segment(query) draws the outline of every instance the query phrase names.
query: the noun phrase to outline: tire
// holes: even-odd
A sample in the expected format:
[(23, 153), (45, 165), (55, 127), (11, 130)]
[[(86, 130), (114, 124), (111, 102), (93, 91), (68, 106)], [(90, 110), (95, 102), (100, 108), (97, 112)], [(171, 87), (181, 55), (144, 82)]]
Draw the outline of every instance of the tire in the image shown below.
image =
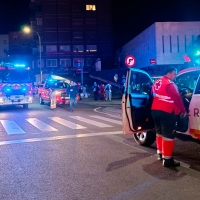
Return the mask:
[(28, 109), (28, 104), (23, 104), (23, 108), (25, 109)]
[(150, 131), (138, 133), (133, 135), (134, 138), (136, 142), (137, 143), (142, 146), (150, 146), (155, 142), (156, 138), (156, 134), (154, 130), (152, 131)]
[(40, 94), (39, 98), (40, 104), (43, 105), (44, 103), (43, 99), (42, 98)]

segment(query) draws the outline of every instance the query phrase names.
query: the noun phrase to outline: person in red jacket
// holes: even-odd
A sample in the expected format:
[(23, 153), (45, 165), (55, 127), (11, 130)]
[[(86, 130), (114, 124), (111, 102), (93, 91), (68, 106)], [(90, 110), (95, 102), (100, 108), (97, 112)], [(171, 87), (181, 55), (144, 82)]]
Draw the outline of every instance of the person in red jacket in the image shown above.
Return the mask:
[(180, 166), (180, 162), (175, 162), (172, 155), (174, 147), (174, 140), (175, 136), (174, 134), (176, 129), (177, 121), (177, 115), (181, 114), (186, 117), (186, 110), (183, 103), (182, 99), (179, 93), (176, 85), (173, 81), (175, 80), (177, 73), (177, 69), (173, 67), (168, 67), (165, 72), (165, 76), (158, 80), (154, 83), (152, 88), (153, 94), (153, 101), (151, 109), (156, 131), (156, 139), (158, 159), (163, 161), (163, 167), (176, 167)]

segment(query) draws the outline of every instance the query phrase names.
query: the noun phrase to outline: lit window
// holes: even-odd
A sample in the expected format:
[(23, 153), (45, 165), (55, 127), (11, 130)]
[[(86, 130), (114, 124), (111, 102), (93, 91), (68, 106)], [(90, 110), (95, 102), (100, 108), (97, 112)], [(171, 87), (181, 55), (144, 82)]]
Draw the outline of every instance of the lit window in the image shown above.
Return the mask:
[(86, 51), (89, 52), (96, 52), (97, 50), (97, 45), (86, 45)]
[(55, 45), (47, 45), (46, 48), (46, 52), (57, 52), (57, 46)]
[(82, 45), (73, 45), (73, 52), (83, 52), (84, 50), (84, 46)]
[(60, 51), (65, 52), (70, 52), (70, 45), (61, 45), (60, 47)]
[(87, 10), (90, 11), (88, 10), (92, 11), (96, 11), (96, 5), (86, 5), (86, 10)]

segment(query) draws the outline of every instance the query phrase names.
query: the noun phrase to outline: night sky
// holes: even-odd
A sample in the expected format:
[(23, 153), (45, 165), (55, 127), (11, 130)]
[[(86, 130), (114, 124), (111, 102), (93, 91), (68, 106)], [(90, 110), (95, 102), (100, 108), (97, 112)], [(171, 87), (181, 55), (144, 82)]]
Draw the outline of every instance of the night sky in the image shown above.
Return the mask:
[[(200, 0), (113, 0), (113, 29), (114, 47), (115, 49), (119, 47), (127, 42), (146, 28), (152, 24), (157, 21), (200, 21)], [(19, 30), (21, 25), (29, 22), (29, 4), (30, 0), (0, 0), (0, 34), (4, 33), (8, 33), (10, 31), (15, 31)]]

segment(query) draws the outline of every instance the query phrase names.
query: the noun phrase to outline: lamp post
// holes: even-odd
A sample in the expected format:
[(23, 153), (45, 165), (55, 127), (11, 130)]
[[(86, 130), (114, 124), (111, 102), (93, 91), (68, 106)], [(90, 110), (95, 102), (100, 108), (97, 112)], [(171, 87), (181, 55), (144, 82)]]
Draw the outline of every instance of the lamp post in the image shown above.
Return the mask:
[(41, 38), (38, 32), (35, 31), (30, 28), (31, 27), (26, 26), (23, 28), (23, 32), (27, 34), (31, 34), (29, 33), (34, 32), (37, 34), (39, 42), (39, 62), (40, 76), (40, 81), (42, 84), (42, 77), (41, 62)]

